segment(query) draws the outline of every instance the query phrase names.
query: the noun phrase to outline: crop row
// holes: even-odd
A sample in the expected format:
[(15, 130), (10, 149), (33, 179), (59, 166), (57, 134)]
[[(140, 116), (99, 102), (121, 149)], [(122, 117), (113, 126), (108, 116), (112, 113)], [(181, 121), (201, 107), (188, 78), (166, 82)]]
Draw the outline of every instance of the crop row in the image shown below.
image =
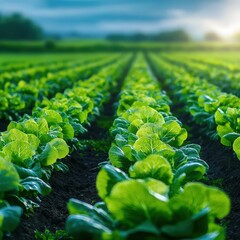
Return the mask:
[(215, 55), (213, 52), (206, 58), (206, 55), (195, 53), (194, 54), (189, 56), (192, 60), (200, 63), (209, 64), (216, 67), (221, 67), (228, 70), (232, 72), (239, 72), (240, 68), (239, 67), (238, 61), (239, 63), (240, 59), (237, 52), (233, 53), (234, 52), (229, 52), (227, 55), (226, 52), (219, 53), (218, 51)]
[[(36, 103), (46, 97), (53, 97), (56, 93), (61, 92), (65, 89), (72, 86), (75, 80), (85, 79), (105, 65), (109, 64), (115, 60), (117, 56), (111, 55), (105, 58), (101, 58), (93, 61), (92, 56), (87, 56), (76, 63), (75, 61), (76, 66), (72, 63), (67, 64), (61, 63), (60, 66), (64, 66), (64, 70), (60, 70), (55, 64), (51, 67), (56, 70), (54, 73), (48, 72), (50, 70), (44, 67), (44, 72), (43, 76), (39, 78), (36, 76), (36, 72), (27, 80), (23, 80), (18, 79), (16, 83), (12, 83), (7, 81), (4, 86), (4, 90), (0, 90), (1, 96), (0, 98), (1, 102), (0, 113), (0, 117), (10, 119), (19, 117), (22, 113), (30, 112)], [(12, 82), (14, 78), (13, 75), (9, 74), (9, 78)]]
[(81, 59), (66, 62), (62, 61), (58, 62), (54, 62), (47, 65), (44, 65), (31, 67), (24, 69), (20, 69), (16, 71), (8, 71), (1, 74), (0, 89), (5, 89), (5, 84), (10, 84), (17, 85), (19, 81), (23, 80), (27, 82), (32, 80), (33, 79), (37, 80), (38, 79), (42, 77), (47, 77), (48, 73), (52, 73), (69, 68), (69, 67), (73, 67), (80, 64), (84, 61), (87, 56), (86, 56)]
[(1, 66), (0, 73), (2, 74), (8, 72), (14, 72), (18, 71), (27, 70), (36, 67), (47, 66), (47, 65), (59, 62), (59, 60), (57, 61), (46, 61), (46, 60), (42, 62), (37, 61), (37, 58), (34, 62), (33, 60), (29, 61), (17, 62), (12, 61), (8, 62), (4, 62), (0, 63), (0, 68)]
[[(24, 71), (28, 70), (32, 68), (41, 67), (47, 66), (56, 63), (66, 62), (65, 63), (71, 62), (75, 59), (79, 58), (79, 54), (35, 54), (29, 54), (31, 55), (25, 54), (15, 54), (11, 55), (7, 54), (1, 54), (0, 63), (0, 74), (2, 74), (6, 72), (14, 72), (19, 70), (21, 71), (25, 70)], [(83, 56), (84, 58), (84, 55), (80, 55), (81, 57)]]
[(66, 223), (66, 231), (75, 239), (144, 239), (224, 239), (224, 229), (216, 223), (216, 219), (223, 219), (230, 211), (230, 202), (226, 194), (216, 188), (195, 182), (202, 179), (208, 168), (206, 163), (199, 157), (200, 146), (195, 144), (184, 144), (188, 134), (178, 119), (170, 113), (170, 101), (164, 92), (160, 92), (158, 83), (151, 73), (143, 56), (139, 54), (125, 81), (120, 97), (116, 118), (111, 129), (111, 133), (114, 139), (109, 152), (109, 163), (103, 166), (98, 174), (96, 184), (99, 195), (103, 201), (96, 203), (94, 206), (72, 198), (68, 204), (69, 216)]
[[(4, 232), (13, 231), (19, 223), (22, 212), (20, 206), (29, 211), (38, 205), (31, 200), (40, 194), (44, 196), (51, 191), (51, 187), (46, 183), (49, 179), (53, 170), (63, 171), (67, 170), (67, 166), (58, 160), (66, 157), (69, 153), (69, 147), (74, 145), (77, 142), (75, 137), (82, 133), (87, 129), (83, 128), (98, 114), (102, 106), (110, 98), (110, 90), (116, 88), (117, 84), (117, 79), (122, 75), (128, 64), (130, 59), (129, 54), (109, 66), (105, 67), (98, 73), (83, 82), (81, 80), (75, 83), (73, 88), (65, 90), (63, 94), (58, 94), (50, 100), (45, 99), (33, 112), (31, 116), (25, 115), (17, 122), (12, 121), (8, 126), (7, 131), (2, 133), (0, 137), (1, 142), (0, 149), (0, 180), (0, 240)], [(14, 203), (17, 206), (11, 206), (10, 203)]]
[(228, 92), (232, 92), (238, 96), (240, 96), (240, 68), (232, 70), (226, 68), (228, 68), (229, 67), (222, 65), (224, 66), (215, 66), (215, 65), (202, 62), (198, 62), (197, 60), (193, 61), (192, 59), (188, 59), (178, 58), (174, 55), (169, 57), (164, 55), (166, 57), (163, 57), (171, 62), (183, 67), (187, 69), (186, 70), (192, 74), (196, 77), (198, 77), (209, 80), (212, 83), (218, 86), (224, 91)]
[(222, 144), (228, 147), (232, 147), (239, 160), (240, 158), (240, 99), (235, 95), (224, 93), (216, 86), (210, 83), (206, 80), (192, 75), (182, 68), (169, 63), (157, 56), (152, 54), (150, 58), (155, 70), (160, 78), (165, 79), (166, 84), (175, 94), (178, 100), (183, 103), (187, 112), (191, 114), (195, 122), (203, 126), (205, 133), (212, 137), (214, 140), (220, 138)]

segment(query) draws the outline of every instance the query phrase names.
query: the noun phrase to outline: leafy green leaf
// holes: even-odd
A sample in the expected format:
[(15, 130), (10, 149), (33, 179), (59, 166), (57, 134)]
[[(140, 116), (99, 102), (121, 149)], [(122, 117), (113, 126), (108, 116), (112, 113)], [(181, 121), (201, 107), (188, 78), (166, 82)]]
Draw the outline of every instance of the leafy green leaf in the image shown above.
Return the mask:
[(230, 201), (227, 195), (223, 192), (216, 188), (212, 187), (208, 187), (201, 183), (189, 183), (186, 184), (182, 193), (175, 196), (171, 198), (169, 203), (172, 209), (178, 217), (183, 217), (181, 218), (188, 217), (193, 213), (195, 214), (201, 211), (201, 209), (208, 208), (211, 215), (220, 219), (224, 217), (229, 213), (230, 209)]
[(116, 167), (123, 169), (128, 169), (130, 165), (130, 162), (126, 157), (123, 151), (118, 146), (112, 145), (109, 151), (109, 158), (111, 163)]
[[(132, 227), (142, 223), (147, 220), (151, 221), (151, 222), (160, 224), (167, 223), (171, 218), (171, 211), (168, 207), (167, 200), (164, 196), (156, 193), (150, 189), (144, 181), (136, 180), (128, 180), (117, 183), (113, 188), (110, 195), (105, 200), (108, 208), (112, 215), (119, 221), (125, 225)], [(161, 187), (162, 189), (162, 183), (160, 182)]]
[(62, 122), (63, 120), (61, 116), (57, 111), (49, 109), (43, 109), (42, 112), (42, 117), (45, 118), (49, 125), (50, 125)]
[(142, 119), (137, 119), (133, 120), (130, 124), (128, 128), (128, 132), (135, 134), (140, 128), (143, 124), (144, 126), (144, 121), (143, 123)]
[(115, 137), (115, 141), (118, 147), (119, 145), (120, 149), (122, 147), (128, 143), (127, 139), (124, 138), (121, 134), (117, 134)]
[(59, 161), (58, 163), (57, 161), (54, 165), (54, 170), (59, 171), (63, 173), (67, 173), (69, 171), (69, 167), (65, 164), (64, 163)]
[(58, 138), (51, 140), (49, 143), (49, 144), (57, 149), (58, 153), (58, 159), (60, 159), (66, 157), (69, 152), (69, 149), (67, 144), (63, 139)]
[(46, 119), (42, 118), (38, 118), (37, 120), (38, 128), (38, 134), (40, 135), (47, 134), (49, 130), (48, 123)]
[(109, 195), (113, 186), (117, 183), (124, 180), (128, 179), (128, 177), (125, 173), (118, 169), (110, 165), (104, 165), (98, 174), (97, 177), (96, 184), (98, 192), (98, 195), (103, 199)]
[(5, 156), (6, 156), (6, 160), (11, 161), (14, 163), (18, 164), (21, 166), (26, 166), (28, 167), (31, 162), (27, 161), (30, 159), (34, 156), (35, 152), (35, 151), (32, 146), (27, 142), (25, 142), (21, 140), (17, 140), (12, 142), (11, 142), (4, 146), (2, 150)]
[(58, 157), (58, 152), (56, 148), (52, 146), (48, 143), (47, 143), (44, 149), (40, 155), (41, 164), (44, 166), (48, 166), (53, 164), (57, 161)]
[(17, 129), (14, 128), (12, 129), (8, 132), (2, 134), (2, 136), (3, 140), (7, 143), (21, 139), (21, 141), (23, 141), (28, 142), (28, 138), (27, 134), (26, 134), (23, 132)]
[(224, 111), (221, 109), (219, 107), (215, 113), (215, 120), (218, 125), (225, 125), (226, 121), (226, 119)]
[(160, 125), (161, 125), (165, 122), (163, 116), (158, 112), (152, 108), (148, 106), (141, 106), (137, 108), (134, 108), (133, 106), (134, 111), (132, 114), (131, 109), (127, 113), (123, 114), (123, 118), (125, 118), (130, 122), (135, 121), (133, 120), (139, 119), (143, 121), (143, 123), (154, 123)]
[(187, 238), (191, 238), (191, 240), (194, 236), (194, 239), (199, 236), (201, 236), (207, 233), (208, 231), (208, 224), (209, 220), (208, 219), (209, 209), (207, 208), (202, 210), (198, 213), (194, 215), (190, 218), (171, 225), (166, 225), (161, 228), (161, 231), (166, 235), (172, 238), (182, 238), (186, 239)]
[(61, 124), (60, 125), (62, 129), (63, 137), (63, 138), (67, 140), (72, 140), (74, 137), (74, 130), (71, 124), (67, 123), (63, 123)]
[(37, 122), (33, 119), (29, 119), (24, 121), (21, 123), (23, 129), (25, 133), (30, 134), (38, 135), (39, 130), (39, 126)]
[(12, 163), (8, 162), (3, 159), (0, 159), (0, 180), (1, 178), (0, 185), (0, 192), (4, 192), (16, 189), (18, 188), (20, 179), (19, 180), (19, 176), (15, 168)]
[(184, 172), (185, 176), (186, 174), (185, 181), (200, 180), (206, 172), (206, 167), (200, 163), (196, 162), (189, 162), (178, 168), (175, 174), (175, 178), (177, 178), (183, 174)]
[(31, 177), (31, 176), (26, 178), (22, 180), (21, 179), (21, 184), (26, 191), (35, 191), (39, 193), (44, 196), (48, 195), (51, 191), (51, 187), (46, 183), (44, 181), (37, 177)]
[(20, 207), (16, 206), (7, 206), (9, 207), (0, 208), (0, 232), (3, 231), (11, 231), (15, 230), (18, 225), (20, 222), (20, 218), (22, 214), (22, 210)]
[(150, 155), (146, 158), (140, 161), (138, 161), (130, 168), (129, 172), (131, 177), (134, 178), (146, 178), (150, 177), (155, 179), (160, 180), (167, 184), (171, 184), (173, 177), (171, 166), (167, 160), (161, 156), (156, 154), (151, 154), (153, 155)]
[(224, 126), (220, 125), (217, 126), (217, 130), (218, 134), (221, 138), (221, 143), (226, 146), (231, 146), (232, 142), (227, 139), (223, 138), (224, 135), (234, 132), (235, 131), (231, 128), (230, 123), (225, 124)]
[(141, 137), (134, 143), (133, 147), (137, 152), (140, 151), (146, 154), (147, 155), (155, 153), (159, 151), (166, 150), (170, 150), (171, 152), (172, 148), (171, 147), (160, 140), (157, 134), (152, 134), (152, 135)]
[(240, 137), (239, 137), (234, 141), (233, 145), (233, 149), (237, 156), (240, 161)]
[(186, 129), (181, 128), (177, 121), (170, 121), (165, 123), (164, 123), (161, 128), (159, 135), (160, 135), (160, 139), (164, 142), (177, 147), (181, 146), (183, 143), (187, 138), (187, 133)]
[(96, 207), (81, 201), (74, 199), (70, 199), (67, 205), (69, 213), (72, 215), (77, 215), (75, 214), (84, 215), (90, 217), (93, 219), (106, 224), (106, 225), (111, 224), (112, 224), (112, 220), (108, 213), (106, 211), (101, 208)]
[(103, 233), (111, 233), (111, 230), (102, 224), (95, 220), (89, 217), (81, 215), (72, 215), (67, 218), (66, 225), (66, 230), (74, 239), (79, 240), (88, 240), (92, 238), (93, 235), (97, 239), (101, 239), (102, 232)]
[(28, 139), (28, 143), (32, 146), (34, 150), (37, 150), (40, 143), (40, 141), (38, 137), (37, 137), (33, 134), (27, 134)]
[(147, 136), (153, 134), (158, 134), (159, 129), (160, 129), (159, 125), (152, 123), (145, 123), (145, 124), (141, 126), (139, 130), (138, 130), (136, 134), (138, 137), (139, 138)]

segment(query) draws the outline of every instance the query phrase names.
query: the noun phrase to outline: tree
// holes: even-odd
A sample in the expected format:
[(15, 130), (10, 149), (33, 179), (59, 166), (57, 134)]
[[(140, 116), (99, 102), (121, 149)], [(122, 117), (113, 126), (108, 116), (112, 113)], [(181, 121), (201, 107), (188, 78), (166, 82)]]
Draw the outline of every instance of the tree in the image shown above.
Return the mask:
[(171, 31), (161, 32), (154, 37), (157, 41), (170, 42), (186, 42), (191, 40), (191, 38), (187, 32), (183, 30), (179, 29), (180, 30), (175, 30)]
[(192, 39), (191, 38), (187, 32), (181, 29), (178, 30), (168, 31), (161, 32), (156, 34), (148, 34), (138, 33), (126, 35), (122, 34), (114, 34), (107, 36), (107, 39), (113, 41), (153, 41), (172, 42), (184, 42), (189, 41)]
[(43, 36), (43, 30), (36, 24), (31, 20), (27, 18), (26, 18), (20, 14), (16, 13), (13, 14), (4, 16), (5, 15), (0, 15), (0, 39), (3, 40), (34, 40), (41, 39)]

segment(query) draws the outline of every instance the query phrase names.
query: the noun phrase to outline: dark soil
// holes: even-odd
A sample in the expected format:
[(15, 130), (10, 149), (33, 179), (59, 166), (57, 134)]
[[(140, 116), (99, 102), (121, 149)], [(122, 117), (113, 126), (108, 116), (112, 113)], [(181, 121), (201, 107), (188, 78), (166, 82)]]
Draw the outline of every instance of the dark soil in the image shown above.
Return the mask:
[(0, 132), (6, 131), (8, 125), (10, 121), (3, 119), (1, 119), (0, 122)]

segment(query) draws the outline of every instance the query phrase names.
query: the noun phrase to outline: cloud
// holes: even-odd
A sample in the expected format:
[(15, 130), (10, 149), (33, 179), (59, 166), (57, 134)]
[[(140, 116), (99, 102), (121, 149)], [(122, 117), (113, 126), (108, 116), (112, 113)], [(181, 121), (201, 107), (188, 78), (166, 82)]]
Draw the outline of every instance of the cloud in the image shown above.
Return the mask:
[[(94, 15), (114, 13), (135, 15), (144, 14), (144, 9), (146, 12), (146, 8), (150, 8), (148, 4), (121, 3), (114, 3), (106, 4), (106, 2), (103, 4), (95, 6), (94, 5), (88, 6), (83, 6), (79, 5), (75, 6), (71, 6), (70, 2), (75, 2), (79, 3), (79, 1), (72, 1), (74, 0), (69, 1), (67, 6), (62, 6), (59, 4), (54, 7), (49, 7), (42, 2), (44, 1), (39, 0), (29, 1), (31, 0), (21, 1), (13, 0), (10, 4), (6, 2), (3, 4), (1, 4), (1, 11), (7, 13), (17, 11), (27, 14), (28, 16), (39, 17), (53, 17), (51, 18), (60, 17), (65, 17), (72, 16), (76, 15), (80, 17), (83, 16), (94, 16)], [(147, 12), (147, 15), (151, 15), (155, 13)], [(61, 3), (61, 1), (58, 2)]]
[(200, 36), (207, 31), (215, 31), (225, 35), (230, 34), (240, 29), (240, 0), (204, 0), (200, 1), (182, 0), (171, 0), (167, 1), (153, 0), (143, 1), (123, 0), (119, 1), (95, 0), (88, 1), (80, 0), (12, 0), (10, 1), (2, 1), (1, 6), (1, 12), (6, 13), (14, 12), (18, 11), (29, 17), (34, 19), (48, 31), (62, 32), (63, 31), (78, 31), (84, 33), (89, 33), (106, 34), (116, 32), (155, 32), (163, 30), (169, 30), (179, 28), (185, 28), (196, 36)]
[(41, 6), (42, 2), (42, 0), (33, 0), (35, 1), (29, 0), (20, 1), (18, 0), (13, 0), (9, 1), (1, 1), (1, 5), (0, 12), (7, 13), (15, 12), (28, 13), (33, 12), (33, 9), (35, 13), (39, 6)]
[(169, 9), (171, 10), (167, 10), (166, 15), (169, 17), (181, 17), (186, 15), (186, 11), (185, 11), (182, 9)]

